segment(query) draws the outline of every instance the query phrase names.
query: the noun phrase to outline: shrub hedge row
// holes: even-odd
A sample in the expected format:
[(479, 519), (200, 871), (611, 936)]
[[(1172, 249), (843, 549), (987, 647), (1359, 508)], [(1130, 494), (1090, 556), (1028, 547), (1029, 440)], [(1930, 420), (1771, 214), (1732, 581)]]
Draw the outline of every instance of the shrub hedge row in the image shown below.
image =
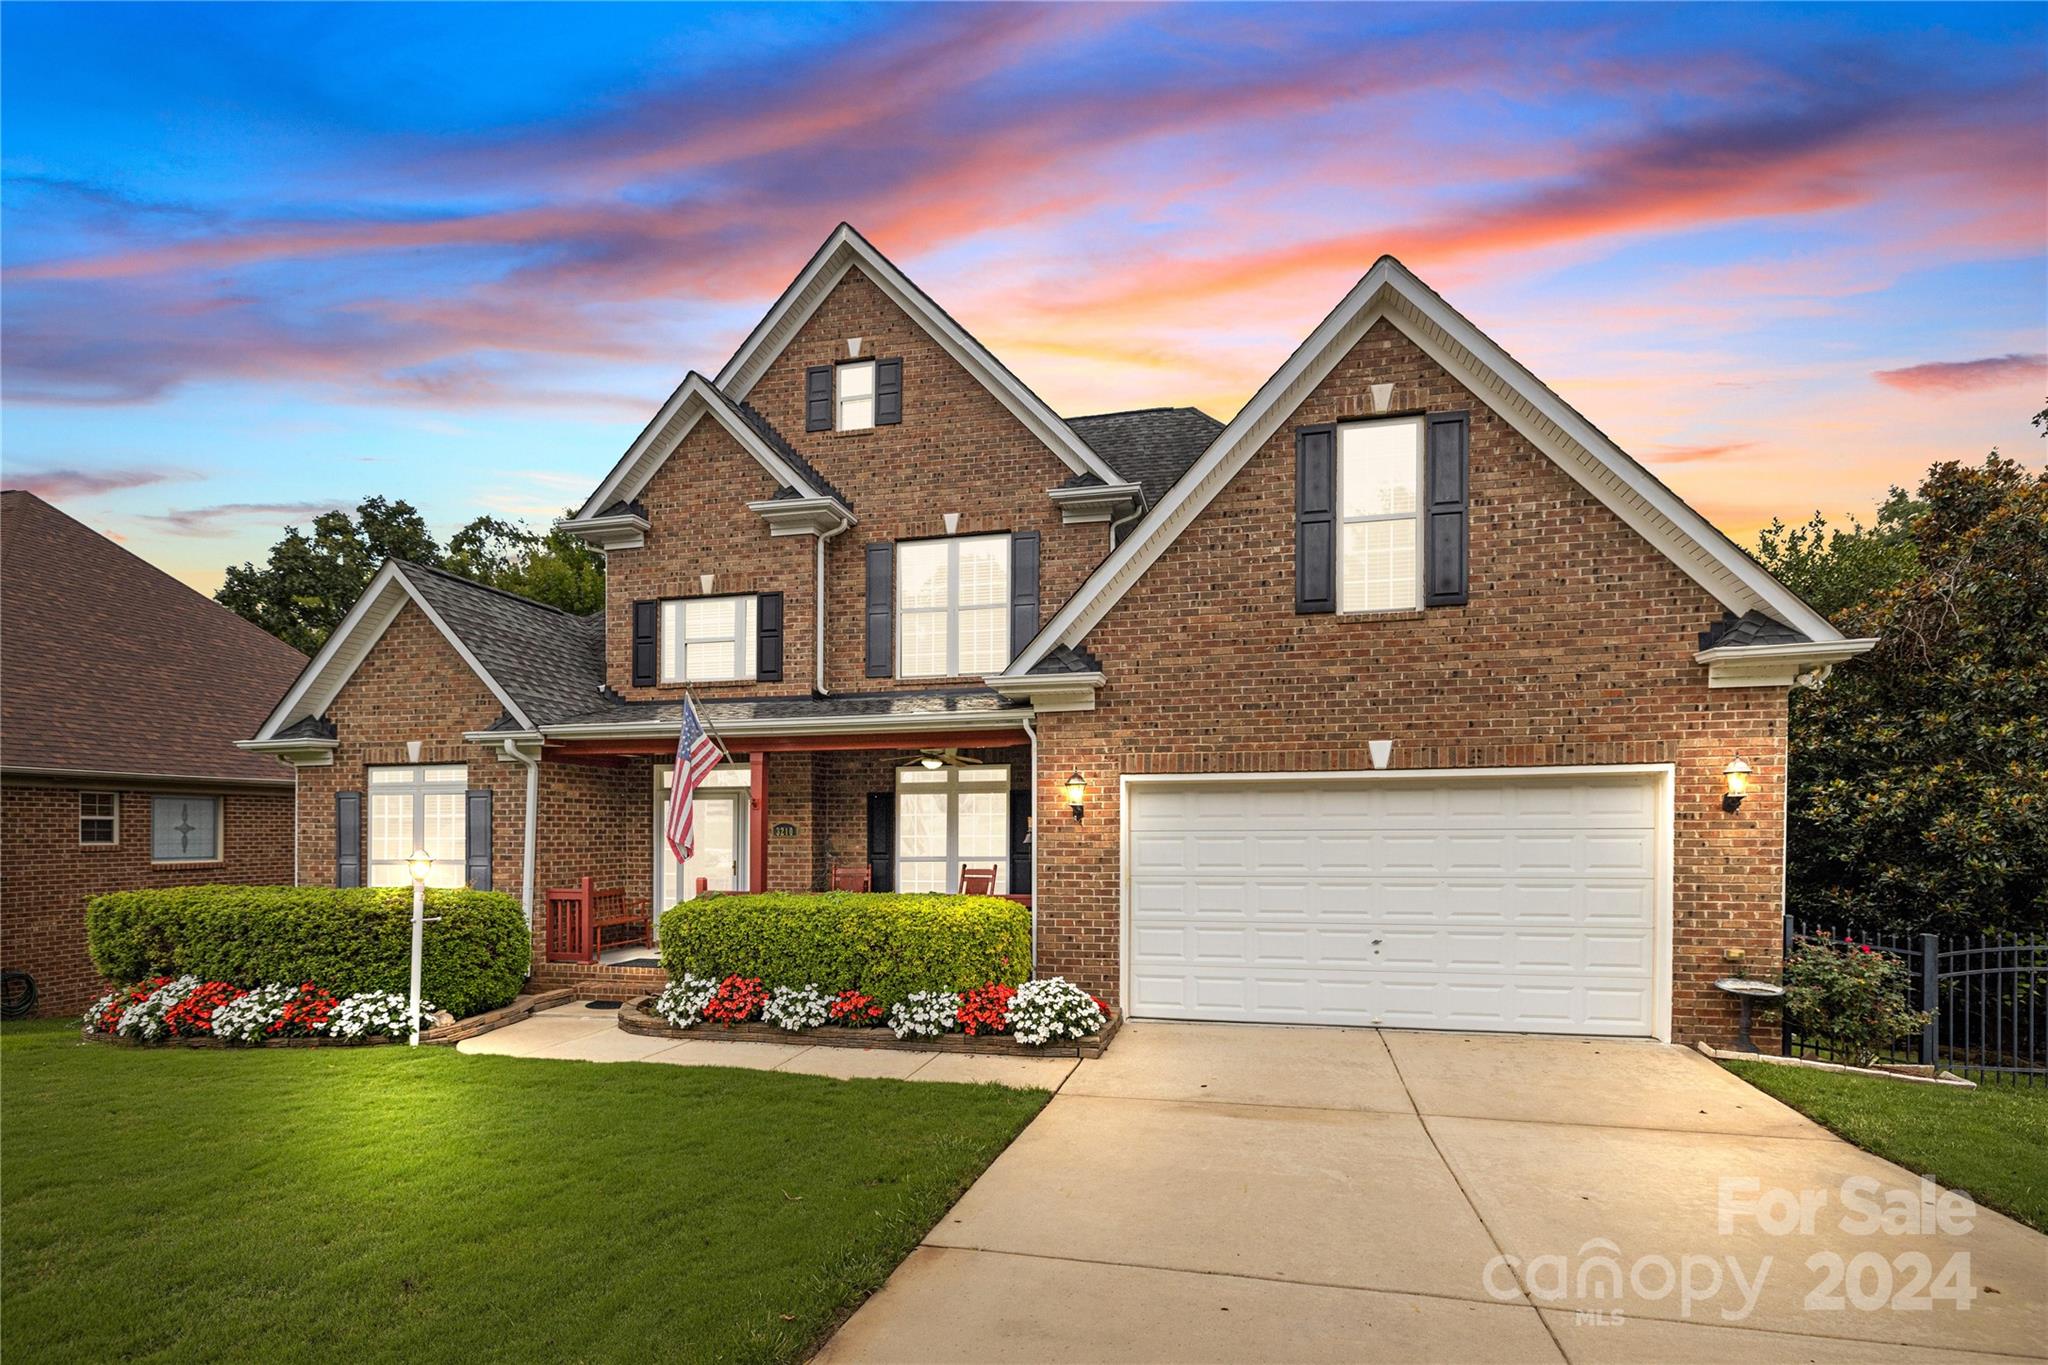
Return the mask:
[(919, 991), (962, 991), (994, 982), (1019, 984), (1030, 975), (1030, 912), (1015, 902), (995, 897), (930, 894), (845, 892), (709, 895), (675, 905), (660, 920), (661, 960), (670, 975), (759, 977), (767, 987), (815, 984), (830, 992), (859, 988), (887, 1007)]
[[(113, 893), (91, 901), (87, 916), (88, 947), (96, 968), (107, 979), (128, 984), (158, 974), (188, 974), (247, 987), (312, 982), (339, 996), (365, 991), (406, 991), (409, 984), (411, 888), (341, 888), (210, 885)], [(510, 1003), (528, 974), (532, 943), (517, 898), (499, 892), (429, 888), (425, 912), (439, 921), (425, 926), (422, 983), (423, 998), (460, 1017)]]

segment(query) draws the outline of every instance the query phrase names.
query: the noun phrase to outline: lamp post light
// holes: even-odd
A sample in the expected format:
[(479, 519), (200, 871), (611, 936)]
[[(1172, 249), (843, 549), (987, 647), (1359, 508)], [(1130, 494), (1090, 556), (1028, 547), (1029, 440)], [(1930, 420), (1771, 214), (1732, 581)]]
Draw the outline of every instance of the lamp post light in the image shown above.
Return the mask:
[(409, 1028), (409, 1046), (417, 1046), (419, 1042), (424, 911), (424, 887), (433, 865), (433, 857), (423, 849), (416, 849), (407, 862), (413, 885), (413, 900), (410, 953)]

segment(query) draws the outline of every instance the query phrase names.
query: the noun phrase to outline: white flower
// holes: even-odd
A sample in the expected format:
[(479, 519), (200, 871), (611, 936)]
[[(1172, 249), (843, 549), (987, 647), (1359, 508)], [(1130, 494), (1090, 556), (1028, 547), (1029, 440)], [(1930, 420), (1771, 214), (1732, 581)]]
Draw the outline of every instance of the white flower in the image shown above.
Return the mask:
[(1062, 978), (1025, 981), (1011, 1000), (1006, 1021), (1017, 1041), (1030, 1045), (1042, 1045), (1061, 1038), (1080, 1038), (1096, 1032), (1106, 1023), (1103, 1011), (1086, 991)]
[(714, 996), (718, 988), (718, 980), (685, 974), (680, 980), (672, 982), (657, 999), (653, 1007), (654, 1013), (673, 1027), (685, 1029), (700, 1021), (703, 1008)]
[[(346, 1039), (357, 1039), (368, 1036), (404, 1037), (411, 1033), (407, 1018), (408, 996), (395, 992), (360, 992), (341, 999), (328, 1017), (323, 1030), (330, 1036)], [(435, 1011), (430, 1003), (423, 1000), (420, 1007), (419, 1025), (422, 1032), (431, 1027)]]
[(269, 1026), (279, 1018), (287, 1005), (298, 993), (295, 987), (274, 984), (257, 988), (217, 1008), (213, 1015), (213, 1033), (215, 1037), (238, 1043), (259, 1042), (265, 1037)]
[(105, 1012), (122, 996), (123, 992), (113, 991), (105, 994), (90, 1006), (83, 1017), (83, 1023), (89, 1031), (99, 1031), (100, 1021)]
[(201, 984), (198, 976), (184, 975), (159, 987), (143, 1000), (129, 1006), (123, 1012), (115, 1028), (117, 1035), (125, 1037), (137, 1037), (151, 1041), (159, 1040), (169, 1033), (163, 1016)]
[(815, 983), (799, 987), (775, 987), (762, 1011), (762, 1019), (779, 1024), (784, 1029), (792, 1031), (821, 1026), (826, 1022), (832, 997), (822, 992)]
[(889, 1015), (889, 1026), (898, 1038), (917, 1036), (935, 1036), (948, 1032), (958, 1025), (959, 996), (950, 992), (915, 992), (891, 1008)]

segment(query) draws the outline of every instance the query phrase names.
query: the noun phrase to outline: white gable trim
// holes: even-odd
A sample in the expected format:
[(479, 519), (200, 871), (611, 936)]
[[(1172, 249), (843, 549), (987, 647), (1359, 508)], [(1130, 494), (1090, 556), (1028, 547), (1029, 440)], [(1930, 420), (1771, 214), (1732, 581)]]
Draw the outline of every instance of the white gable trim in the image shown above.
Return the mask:
[(707, 412), (781, 486), (787, 485), (810, 499), (828, 497), (741, 418), (703, 375), (692, 370), (575, 516), (557, 522), (572, 533), (615, 502), (635, 497)]
[(1384, 317), (1448, 372), (1459, 377), (1494, 411), (1722, 604), (1739, 615), (1755, 608), (1823, 643), (1843, 639), (1836, 630), (1391, 256), (1381, 258), (1230, 422), (1134, 535), (1114, 550), (1003, 673), (1007, 679), (1023, 675), (1061, 643), (1079, 647), (1084, 638), (1292, 414), (1344, 355)]
[(736, 400), (744, 400), (778, 355), (855, 265), (941, 346), (1076, 474), (1091, 473), (1111, 485), (1125, 481), (1017, 377), (851, 226), (842, 222), (826, 240), (717, 375), (718, 386)]
[(404, 574), (398, 561), (387, 561), (253, 739), (258, 743), (275, 740), (278, 731), (301, 718), (322, 715), (391, 624), (406, 601), (414, 603), (513, 719), (526, 729), (534, 728), (530, 720)]

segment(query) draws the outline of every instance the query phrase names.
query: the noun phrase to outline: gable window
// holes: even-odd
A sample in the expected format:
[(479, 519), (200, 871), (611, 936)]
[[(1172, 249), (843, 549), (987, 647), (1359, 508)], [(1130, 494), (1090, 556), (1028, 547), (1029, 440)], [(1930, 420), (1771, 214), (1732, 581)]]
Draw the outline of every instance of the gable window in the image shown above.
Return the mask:
[(109, 792), (80, 792), (78, 796), (79, 806), (79, 844), (90, 846), (109, 846), (118, 844), (119, 808), (117, 794)]
[(424, 849), (434, 860), (426, 884), (439, 887), (462, 887), (465, 883), (467, 769), (465, 765), (381, 766), (368, 768), (369, 886), (407, 886), (412, 883), (407, 861), (414, 849)]
[(995, 893), (1008, 891), (1009, 768), (1001, 765), (974, 765), (930, 770), (915, 766), (897, 770), (897, 890), (905, 892), (957, 892), (961, 867), (996, 867)]
[(835, 396), (836, 430), (843, 431), (868, 429), (875, 426), (876, 362), (870, 360), (840, 364), (835, 369)]
[(1421, 570), (1419, 524), (1424, 424), (1421, 418), (1340, 425), (1337, 435), (1337, 489), (1341, 523), (1339, 546), (1339, 612), (1399, 611), (1419, 608)]
[(754, 595), (665, 600), (661, 603), (660, 681), (665, 684), (745, 680), (755, 678), (758, 600)]
[(151, 857), (154, 862), (211, 862), (221, 858), (221, 800), (217, 797), (177, 796), (155, 796), (151, 803)]
[(973, 675), (1000, 671), (1009, 661), (1010, 536), (995, 535), (902, 542), (897, 547), (898, 676), (905, 678)]

